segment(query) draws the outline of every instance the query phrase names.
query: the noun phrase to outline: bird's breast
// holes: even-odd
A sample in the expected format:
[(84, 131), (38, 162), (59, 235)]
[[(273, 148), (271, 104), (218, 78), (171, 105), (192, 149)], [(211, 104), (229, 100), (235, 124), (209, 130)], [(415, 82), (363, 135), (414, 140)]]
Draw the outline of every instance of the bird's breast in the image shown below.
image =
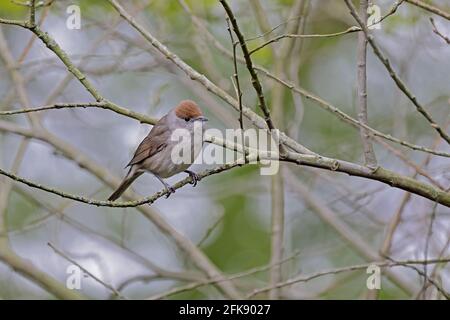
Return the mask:
[(179, 141), (169, 141), (165, 148), (143, 162), (143, 169), (150, 172), (158, 175), (163, 178), (167, 178), (188, 169), (192, 164), (200, 153), (203, 144), (201, 138), (199, 142), (194, 139), (186, 139)]

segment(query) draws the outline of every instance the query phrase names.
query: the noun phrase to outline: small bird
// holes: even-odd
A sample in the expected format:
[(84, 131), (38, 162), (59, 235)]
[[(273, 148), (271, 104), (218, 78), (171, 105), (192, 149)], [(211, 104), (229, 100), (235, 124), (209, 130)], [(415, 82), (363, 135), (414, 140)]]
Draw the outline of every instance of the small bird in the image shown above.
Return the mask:
[[(108, 201), (114, 201), (119, 198), (128, 187), (140, 176), (145, 172), (150, 172), (163, 183), (167, 192), (166, 198), (176, 190), (162, 179), (167, 178), (184, 171), (191, 177), (193, 186), (196, 186), (199, 179), (196, 173), (187, 170), (198, 155), (201, 149), (202, 139), (194, 139), (194, 124), (200, 120), (201, 124), (209, 119), (203, 116), (202, 112), (195, 102), (188, 100), (183, 100), (173, 109), (159, 120), (153, 127), (149, 133), (139, 145), (133, 157), (126, 167), (130, 167), (129, 171), (115, 192), (109, 197)], [(184, 162), (178, 163), (172, 159), (172, 149), (180, 142), (172, 141), (171, 137), (173, 132), (178, 129), (185, 129), (190, 135), (190, 146), (188, 146), (191, 152), (189, 163)], [(204, 126), (202, 125), (202, 132)], [(196, 143), (201, 145), (195, 145)]]

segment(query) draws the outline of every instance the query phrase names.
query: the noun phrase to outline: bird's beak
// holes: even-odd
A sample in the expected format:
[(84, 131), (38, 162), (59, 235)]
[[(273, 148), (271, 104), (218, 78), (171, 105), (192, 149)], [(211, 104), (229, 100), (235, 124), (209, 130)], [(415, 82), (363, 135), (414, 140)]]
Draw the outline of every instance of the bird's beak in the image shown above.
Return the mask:
[(198, 116), (200, 117), (195, 118), (195, 121), (200, 121), (205, 122), (209, 120), (207, 118), (203, 116)]

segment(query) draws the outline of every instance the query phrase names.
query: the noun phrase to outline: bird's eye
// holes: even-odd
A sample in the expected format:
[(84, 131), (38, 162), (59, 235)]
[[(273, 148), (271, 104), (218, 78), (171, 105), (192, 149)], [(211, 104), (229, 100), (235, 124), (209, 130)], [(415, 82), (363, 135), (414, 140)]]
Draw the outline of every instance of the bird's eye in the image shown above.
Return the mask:
[(190, 121), (190, 118), (185, 118), (186, 123), (187, 122)]

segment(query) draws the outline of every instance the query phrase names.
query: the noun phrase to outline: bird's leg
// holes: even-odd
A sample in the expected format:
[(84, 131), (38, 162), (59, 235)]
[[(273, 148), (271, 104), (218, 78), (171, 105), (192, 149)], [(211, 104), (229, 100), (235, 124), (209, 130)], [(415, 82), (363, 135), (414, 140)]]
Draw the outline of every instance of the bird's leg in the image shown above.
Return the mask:
[(158, 179), (165, 187), (167, 192), (166, 197), (167, 198), (173, 193), (175, 193), (175, 189), (162, 179), (159, 175), (155, 174), (153, 175), (158, 178)]
[(194, 172), (189, 170), (186, 170), (183, 172), (188, 173), (192, 180), (192, 182), (190, 182), (193, 186), (194, 187), (196, 186), (198, 181), (200, 181), (200, 179), (198, 175)]

